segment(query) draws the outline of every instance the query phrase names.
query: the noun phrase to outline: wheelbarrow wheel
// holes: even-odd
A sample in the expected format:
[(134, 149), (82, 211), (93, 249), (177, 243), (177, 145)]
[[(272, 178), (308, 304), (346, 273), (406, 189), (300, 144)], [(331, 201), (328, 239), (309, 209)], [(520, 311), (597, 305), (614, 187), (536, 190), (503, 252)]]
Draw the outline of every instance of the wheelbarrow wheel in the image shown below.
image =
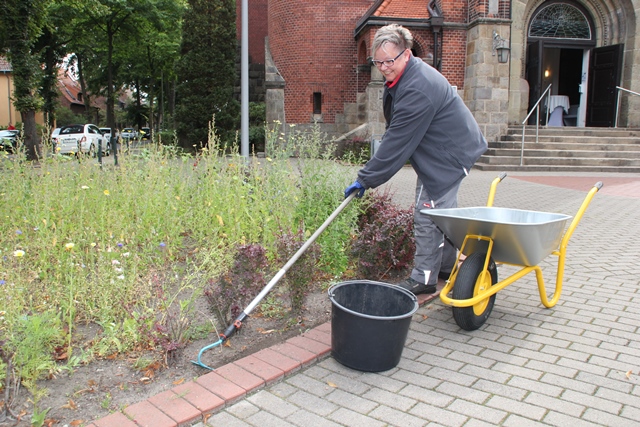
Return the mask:
[[(486, 253), (473, 253), (464, 260), (457, 273), (454, 284), (452, 294), (453, 299), (460, 300), (470, 299), (497, 283), (497, 270), (495, 262), (491, 258), (489, 261), (488, 269), (484, 271), (484, 265), (486, 257)], [(481, 327), (486, 321), (490, 315), (495, 301), (496, 293), (490, 297), (483, 300), (472, 306), (466, 307), (452, 307), (453, 315), (454, 319), (460, 328), (468, 331), (472, 331)]]

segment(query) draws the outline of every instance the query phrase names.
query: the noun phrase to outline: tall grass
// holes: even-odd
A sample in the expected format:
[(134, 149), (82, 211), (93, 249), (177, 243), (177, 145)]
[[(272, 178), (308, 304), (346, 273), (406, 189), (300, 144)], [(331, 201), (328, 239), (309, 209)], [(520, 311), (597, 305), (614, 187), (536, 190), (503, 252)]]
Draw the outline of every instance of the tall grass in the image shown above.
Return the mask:
[[(261, 244), (273, 260), (276, 249), (276, 236), (283, 230), (303, 230), (309, 236), (341, 202), (343, 189), (353, 177), (327, 155), (324, 138), (316, 132), (308, 134), (289, 132), (287, 137), (275, 131), (268, 132), (267, 157), (250, 159), (224, 154), (228, 150), (218, 147), (212, 131), (209, 147), (195, 155), (181, 154), (171, 146), (155, 145), (119, 157), (119, 166), (98, 165), (95, 159), (50, 156), (33, 166), (18, 158), (2, 158), (0, 177), (0, 336), (4, 353), (12, 356), (16, 376), (28, 374), (31, 381), (42, 377), (55, 368), (55, 356), (69, 364), (150, 346), (148, 337), (153, 325), (170, 314), (169, 301), (182, 302), (178, 310), (191, 311), (184, 302), (200, 298), (204, 282), (227, 268), (238, 244)], [(346, 210), (319, 239), (322, 249), (321, 268), (336, 277), (347, 269), (348, 246), (357, 215), (356, 208)], [(101, 333), (87, 350), (74, 348), (73, 332), (82, 322), (101, 325)], [(27, 356), (47, 363), (24, 362), (24, 334), (35, 334), (43, 343), (37, 355), (32, 348)], [(5, 362), (0, 362), (0, 380), (9, 381)], [(34, 372), (32, 365), (43, 369)]]

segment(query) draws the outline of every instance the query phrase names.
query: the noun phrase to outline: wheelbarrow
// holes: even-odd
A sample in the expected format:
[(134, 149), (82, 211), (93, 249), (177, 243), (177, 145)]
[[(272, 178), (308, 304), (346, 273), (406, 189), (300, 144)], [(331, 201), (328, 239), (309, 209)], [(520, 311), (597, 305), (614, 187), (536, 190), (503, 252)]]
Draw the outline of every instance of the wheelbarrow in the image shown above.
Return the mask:
[[(541, 303), (548, 308), (555, 306), (561, 296), (567, 245), (574, 231), (595, 194), (603, 186), (602, 182), (597, 182), (588, 193), (565, 233), (565, 224), (572, 216), (553, 213), (492, 207), (497, 186), (506, 176), (505, 172), (492, 181), (486, 207), (439, 209), (428, 209), (419, 211), (429, 216), (451, 242), (459, 249), (457, 261), (439, 297), (444, 304), (452, 306), (453, 317), (460, 328), (470, 331), (480, 328), (490, 315), (498, 292), (531, 272), (535, 272)], [(558, 257), (555, 291), (549, 300), (540, 268), (537, 264), (550, 254)], [(511, 265), (521, 268), (517, 272), (498, 282), (497, 264)]]

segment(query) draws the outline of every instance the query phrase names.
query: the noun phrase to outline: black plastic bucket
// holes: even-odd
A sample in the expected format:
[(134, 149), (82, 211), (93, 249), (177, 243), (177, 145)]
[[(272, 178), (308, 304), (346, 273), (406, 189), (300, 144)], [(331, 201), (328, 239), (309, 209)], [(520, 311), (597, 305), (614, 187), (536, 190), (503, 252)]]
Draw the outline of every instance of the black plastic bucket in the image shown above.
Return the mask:
[(328, 292), (332, 305), (331, 333), (332, 337), (332, 356), (341, 364), (360, 371), (377, 372), (389, 370), (399, 363), (413, 315), (419, 307), (417, 299), (412, 293), (397, 286), (379, 282), (362, 280), (344, 282), (331, 286)]

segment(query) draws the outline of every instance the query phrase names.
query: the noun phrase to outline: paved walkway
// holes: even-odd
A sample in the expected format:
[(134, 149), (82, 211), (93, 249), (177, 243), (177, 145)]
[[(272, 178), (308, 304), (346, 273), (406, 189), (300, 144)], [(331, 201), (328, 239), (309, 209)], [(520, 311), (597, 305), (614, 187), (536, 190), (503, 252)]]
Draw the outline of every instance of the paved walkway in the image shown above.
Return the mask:
[[(269, 348), (142, 402), (135, 403), (114, 414), (93, 422), (90, 427), (239, 426), (466, 426), (637, 426), (640, 418), (640, 272), (636, 259), (640, 249), (640, 175), (550, 174), (511, 174), (499, 185), (494, 206), (553, 212), (574, 215), (593, 184), (603, 180), (604, 188), (596, 195), (569, 244), (562, 296), (555, 308), (547, 309), (541, 305), (534, 276), (528, 275), (498, 293), (491, 317), (481, 329), (473, 332), (462, 331), (454, 322), (450, 309), (438, 300), (422, 306), (414, 316), (399, 366), (382, 373), (363, 373), (342, 366), (330, 356), (331, 335), (329, 322), (273, 348)], [(459, 206), (484, 206), (489, 187), (497, 173), (474, 171), (461, 187)], [(415, 176), (412, 170), (404, 168), (390, 183), (398, 202), (412, 204)], [(556, 257), (550, 256), (541, 263), (548, 288), (555, 284)], [(514, 267), (500, 266), (499, 277), (506, 277)]]

